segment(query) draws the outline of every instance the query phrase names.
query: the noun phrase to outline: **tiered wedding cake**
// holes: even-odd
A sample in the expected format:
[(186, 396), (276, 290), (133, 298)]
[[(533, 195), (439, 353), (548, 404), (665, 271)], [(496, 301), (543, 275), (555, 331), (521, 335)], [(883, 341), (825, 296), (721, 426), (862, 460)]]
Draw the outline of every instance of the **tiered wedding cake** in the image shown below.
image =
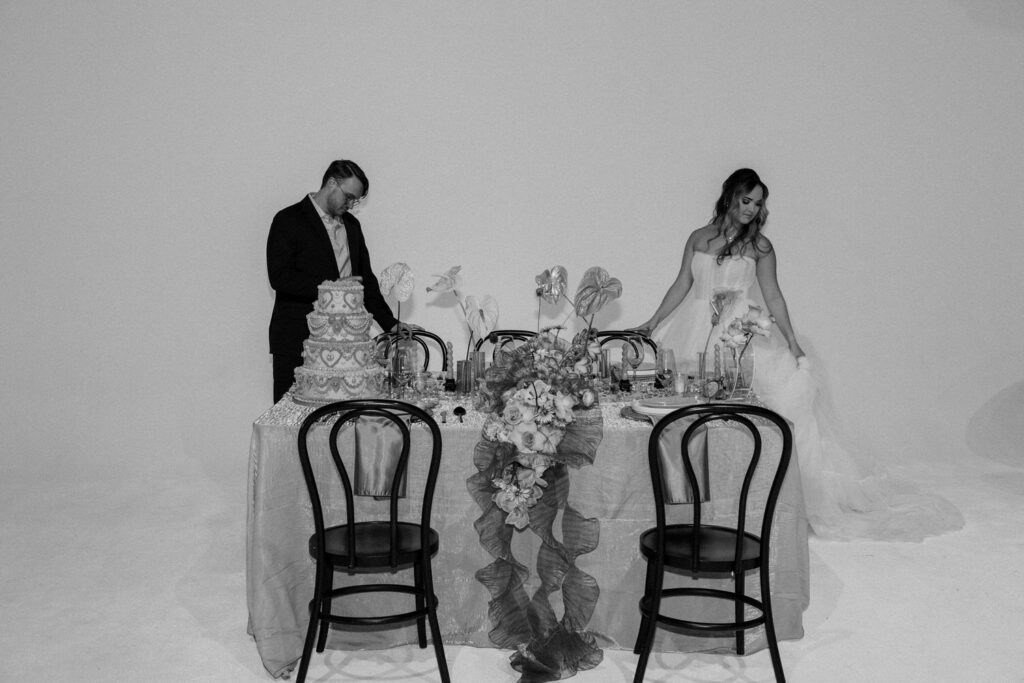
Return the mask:
[(325, 281), (319, 286), (318, 297), (313, 310), (307, 317), (311, 336), (304, 342), (303, 365), (295, 370), (294, 399), (300, 402), (321, 404), (335, 401), (380, 396), (384, 372), (375, 360), (375, 345), (369, 334), (372, 318), (365, 308), (361, 278), (350, 277), (335, 281)]

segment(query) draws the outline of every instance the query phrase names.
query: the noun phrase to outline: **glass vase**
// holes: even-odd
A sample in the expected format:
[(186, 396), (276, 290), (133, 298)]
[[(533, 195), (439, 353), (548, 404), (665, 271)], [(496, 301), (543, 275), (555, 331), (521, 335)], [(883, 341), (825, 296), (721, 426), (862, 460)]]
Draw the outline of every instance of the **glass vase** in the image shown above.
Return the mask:
[(724, 354), (724, 375), (725, 389), (728, 400), (747, 400), (754, 396), (752, 385), (754, 372), (754, 351), (752, 346), (733, 349), (728, 353)]

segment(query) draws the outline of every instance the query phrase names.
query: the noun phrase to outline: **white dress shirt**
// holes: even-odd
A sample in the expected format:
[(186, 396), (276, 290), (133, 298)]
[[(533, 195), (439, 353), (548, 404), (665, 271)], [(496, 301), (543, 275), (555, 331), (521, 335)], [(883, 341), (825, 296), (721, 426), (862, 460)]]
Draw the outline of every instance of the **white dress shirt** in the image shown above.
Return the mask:
[(348, 277), (352, 274), (346, 227), (343, 222), (325, 213), (315, 200), (312, 192), (309, 196), (321, 219), (327, 232), (335, 253), (340, 278)]

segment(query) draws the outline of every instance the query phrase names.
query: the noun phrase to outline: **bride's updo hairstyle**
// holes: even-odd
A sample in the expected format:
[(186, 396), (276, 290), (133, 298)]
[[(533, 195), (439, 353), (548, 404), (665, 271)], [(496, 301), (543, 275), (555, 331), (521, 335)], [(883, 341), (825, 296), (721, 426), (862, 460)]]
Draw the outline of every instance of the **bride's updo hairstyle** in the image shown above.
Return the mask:
[(754, 249), (761, 251), (759, 244), (760, 233), (768, 217), (767, 202), (769, 190), (753, 169), (743, 168), (735, 171), (723, 183), (722, 192), (715, 204), (712, 222), (717, 228), (720, 236), (725, 237), (725, 222), (730, 206), (736, 197), (750, 192), (760, 185), (763, 192), (763, 203), (758, 213), (746, 226), (741, 226), (740, 230), (732, 241), (728, 241), (718, 252), (717, 260), (720, 264), (724, 259), (742, 251), (744, 245), (749, 243)]

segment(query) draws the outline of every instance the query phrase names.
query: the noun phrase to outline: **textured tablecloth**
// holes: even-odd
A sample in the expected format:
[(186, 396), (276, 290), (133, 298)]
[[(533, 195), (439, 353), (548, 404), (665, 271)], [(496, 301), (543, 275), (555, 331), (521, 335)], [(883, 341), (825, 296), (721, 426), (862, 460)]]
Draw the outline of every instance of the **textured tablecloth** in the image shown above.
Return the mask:
[[(301, 656), (315, 571), (307, 544), (314, 525), (298, 458), (296, 440), (300, 422), (313, 409), (295, 404), (287, 396), (254, 422), (250, 452), (247, 523), (247, 591), (249, 627), (265, 667), (275, 678), (286, 674)], [(639, 627), (638, 602), (643, 589), (646, 563), (639, 553), (638, 536), (655, 522), (647, 453), (650, 425), (620, 416), (622, 404), (604, 401), (604, 436), (594, 465), (572, 471), (569, 502), (584, 515), (600, 519), (600, 543), (597, 550), (579, 557), (576, 565), (596, 578), (602, 592), (588, 629), (597, 634), (599, 646), (631, 650)], [(452, 417), (453, 401), (444, 401), (434, 414), (447, 413), (447, 423), (442, 424), (443, 460), (435, 494), (432, 526), (440, 533), (441, 548), (434, 560), (435, 588), (439, 598), (439, 619), (445, 643), (489, 647), (488, 592), (473, 574), (492, 560), (480, 545), (473, 522), (481, 513), (467, 491), (466, 481), (475, 471), (472, 458), (484, 418), (470, 411), (462, 424)], [(809, 602), (809, 567), (806, 520), (797, 457), (793, 458), (782, 490), (772, 531), (771, 569), (776, 630), (780, 640), (802, 638), (802, 613)], [(749, 438), (731, 427), (713, 427), (709, 433), (711, 500), (704, 509), (704, 521), (726, 520), (735, 503), (726, 492), (740, 465), (728, 453), (748, 446)], [(332, 632), (327, 647), (341, 649), (383, 648), (415, 642), (415, 628), (411, 626), (396, 630), (376, 632)], [(733, 637), (691, 637), (659, 630), (654, 651), (734, 651)], [(425, 471), (416, 455), (425, 451), (426, 431), (414, 427), (407, 505), (416, 514)], [(528, 532), (517, 535), (512, 550), (525, 565), (536, 566), (537, 537)], [(767, 647), (762, 627), (746, 633), (748, 653)], [(780, 438), (765, 427), (766, 461), (777, 459)], [(669, 522), (689, 519), (690, 505), (672, 506)], [(373, 596), (389, 600), (384, 609), (407, 609), (402, 597)], [(731, 614), (696, 605), (711, 619), (731, 619)], [(749, 529), (759, 528), (757, 507), (748, 518)], [(340, 494), (325, 496), (340, 515)], [(746, 586), (753, 595), (759, 594), (757, 579), (749, 579)], [(666, 587), (693, 579), (668, 576)], [(362, 508), (387, 504), (359, 498)], [(701, 581), (709, 585), (732, 586), (729, 580)], [(767, 489), (767, 480), (757, 477), (754, 489)], [(327, 452), (313, 442), (311, 457)], [(337, 583), (351, 579), (340, 574)]]

